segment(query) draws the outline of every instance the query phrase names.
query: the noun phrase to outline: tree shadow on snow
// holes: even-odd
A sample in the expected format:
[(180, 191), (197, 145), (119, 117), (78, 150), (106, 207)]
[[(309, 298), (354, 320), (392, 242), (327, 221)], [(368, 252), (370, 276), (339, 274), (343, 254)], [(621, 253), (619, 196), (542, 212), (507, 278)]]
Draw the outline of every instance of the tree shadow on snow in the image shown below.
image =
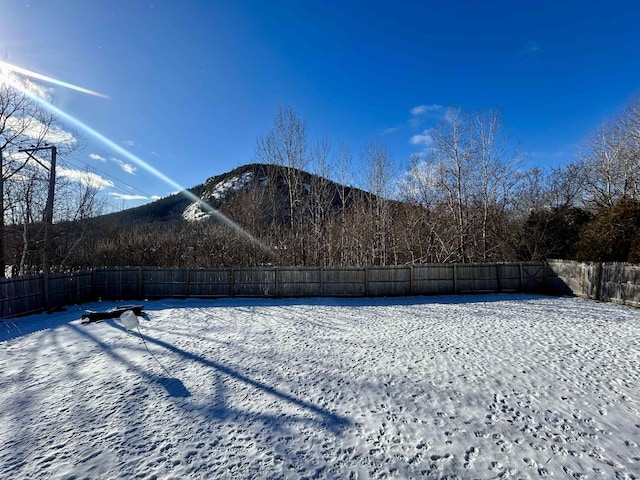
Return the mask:
[[(294, 422), (313, 423), (322, 427), (336, 434), (340, 433), (353, 422), (348, 419), (272, 386), (254, 379), (220, 363), (210, 360), (149, 336), (142, 334), (142, 338), (149, 344), (154, 344), (177, 354), (187, 360), (196, 362), (214, 370), (217, 388), (213, 406), (205, 409), (201, 409), (202, 413), (219, 420), (248, 421), (260, 421), (274, 428), (284, 428)], [(303, 410), (311, 416), (290, 415), (285, 413), (277, 414), (265, 414), (257, 412), (245, 411), (233, 408), (228, 405), (226, 388), (221, 380), (225, 376), (244, 383), (252, 387), (286, 402)], [(69, 327), (98, 345), (103, 352), (141, 377), (147, 382), (158, 384), (172, 397), (177, 398), (191, 397), (191, 393), (181, 380), (170, 376), (158, 376), (133, 363), (115, 350), (118, 346), (109, 345), (99, 339), (83, 326), (69, 323)], [(119, 330), (128, 335), (127, 330), (114, 320), (109, 320), (101, 323)], [(141, 339), (136, 332), (136, 338)]]
[[(177, 354), (187, 360), (196, 362), (214, 370), (217, 376), (223, 375), (242, 382), (261, 391), (302, 409), (315, 417), (316, 422), (334, 433), (338, 433), (352, 424), (350, 420), (312, 403), (296, 397), (275, 387), (254, 379), (218, 362), (208, 359), (185, 350), (158, 339), (142, 334), (146, 342), (154, 344)], [(209, 410), (209, 414), (219, 419), (227, 419), (232, 418), (239, 419), (249, 417), (271, 423), (279, 423), (283, 420), (308, 421), (312, 419), (284, 415), (265, 415), (231, 409), (226, 404), (226, 394), (223, 382), (217, 382), (217, 389), (215, 406)], [(125, 328), (114, 322), (110, 322), (109, 325), (126, 333)]]
[[(163, 387), (171, 397), (182, 398), (191, 396), (190, 392), (178, 378), (159, 376), (146, 371), (140, 367), (136, 366), (124, 357), (113, 350), (113, 347), (101, 341), (93, 335), (83, 326), (79, 326), (75, 324), (69, 324), (69, 327), (81, 335), (87, 338), (97, 344), (103, 352), (107, 354), (115, 360), (131, 369), (150, 383), (156, 383)], [(107, 320), (100, 323), (109, 325), (127, 332), (124, 328), (117, 324), (115, 320)]]

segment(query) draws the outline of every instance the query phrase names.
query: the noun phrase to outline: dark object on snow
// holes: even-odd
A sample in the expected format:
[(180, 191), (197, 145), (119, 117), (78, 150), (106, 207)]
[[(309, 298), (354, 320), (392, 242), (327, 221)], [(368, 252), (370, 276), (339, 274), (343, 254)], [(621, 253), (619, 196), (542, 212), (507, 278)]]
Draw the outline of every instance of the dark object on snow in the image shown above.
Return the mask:
[(104, 312), (89, 312), (82, 315), (83, 323), (97, 322), (102, 320), (120, 317), (121, 314), (126, 311), (133, 311), (136, 316), (141, 316), (142, 314), (143, 306), (135, 306), (129, 305), (115, 308), (111, 310)]
[(49, 314), (55, 313), (56, 312), (60, 312), (67, 311), (67, 310), (64, 305), (56, 305), (52, 307), (46, 312)]

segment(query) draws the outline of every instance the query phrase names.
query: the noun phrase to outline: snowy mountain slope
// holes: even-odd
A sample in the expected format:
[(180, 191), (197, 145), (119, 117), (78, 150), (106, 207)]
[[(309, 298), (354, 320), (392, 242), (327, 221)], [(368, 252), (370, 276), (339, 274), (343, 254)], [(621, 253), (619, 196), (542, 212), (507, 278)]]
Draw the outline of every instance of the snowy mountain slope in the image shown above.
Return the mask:
[[(346, 202), (351, 202), (365, 199), (366, 195), (361, 190), (348, 186), (343, 186), (324, 178), (299, 170), (274, 165), (260, 164), (249, 164), (224, 174), (209, 178), (202, 189), (200, 199), (216, 209), (223, 208), (233, 202), (237, 193), (259, 190), (264, 192), (269, 198), (267, 203), (282, 205), (282, 212), (286, 211), (285, 206), (289, 197), (289, 188), (296, 188), (289, 185), (289, 180), (295, 175), (298, 190), (297, 194), (301, 197), (306, 197), (312, 194), (313, 185), (322, 185), (323, 193), (330, 198), (329, 202), (336, 209), (340, 208)], [(192, 202), (184, 211), (182, 216), (185, 220), (192, 221), (202, 220), (209, 217), (208, 213), (204, 210), (199, 202)]]

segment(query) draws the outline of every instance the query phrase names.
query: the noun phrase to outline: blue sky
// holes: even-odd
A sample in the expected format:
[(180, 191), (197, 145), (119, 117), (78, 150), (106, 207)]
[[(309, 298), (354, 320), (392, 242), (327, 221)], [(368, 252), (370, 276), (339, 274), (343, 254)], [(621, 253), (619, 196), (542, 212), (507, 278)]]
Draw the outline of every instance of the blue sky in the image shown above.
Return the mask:
[(547, 168), (570, 162), (584, 137), (626, 105), (640, 90), (640, 6), (637, 2), (497, 1), (311, 1), (45, 0), (0, 0), (0, 60), (109, 95), (107, 100), (52, 85), (57, 106), (171, 179), (168, 183), (114, 149), (81, 131), (83, 148), (67, 161), (70, 167), (82, 169), (89, 165), (115, 185), (104, 188), (117, 208), (138, 205), (146, 200), (126, 200), (123, 195), (166, 196), (178, 185), (190, 187), (253, 160), (256, 139), (270, 128), (278, 105), (290, 105), (307, 121), (310, 141), (327, 137), (334, 147), (347, 144), (357, 162), (366, 144), (376, 138), (383, 140), (401, 169), (411, 154), (421, 151), (420, 138), (451, 105), (471, 110), (500, 108), (507, 128), (529, 156), (528, 164)]

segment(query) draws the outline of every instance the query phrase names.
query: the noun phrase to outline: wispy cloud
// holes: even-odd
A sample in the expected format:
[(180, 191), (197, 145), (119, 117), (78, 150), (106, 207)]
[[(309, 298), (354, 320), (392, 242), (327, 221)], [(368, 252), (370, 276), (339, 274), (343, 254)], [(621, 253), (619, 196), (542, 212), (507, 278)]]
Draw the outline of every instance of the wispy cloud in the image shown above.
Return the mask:
[(131, 201), (142, 200), (148, 200), (147, 196), (136, 194), (126, 194), (115, 192), (109, 192), (109, 194), (119, 200)]
[(413, 106), (410, 110), (411, 117), (409, 121), (410, 126), (415, 129), (419, 128), (425, 116), (426, 117), (431, 115), (429, 114), (436, 114), (440, 112), (443, 108), (441, 105), (437, 104), (428, 105), (424, 104)]
[(125, 140), (121, 142), (124, 145), (130, 147), (136, 146), (136, 142), (133, 140)]
[(102, 162), (106, 162), (107, 161), (106, 158), (94, 153), (90, 153), (92, 154), (89, 154), (89, 159), (90, 157), (93, 161), (94, 160)]
[(412, 117), (418, 117), (426, 114), (432, 112), (439, 112), (442, 108), (442, 106), (437, 104), (429, 105), (422, 104), (412, 107), (410, 111)]
[(394, 127), (386, 128), (382, 133), (383, 137), (385, 135), (391, 134), (401, 129), (403, 127), (398, 126)]
[(150, 196), (151, 200), (155, 200), (153, 201), (161, 199), (162, 197), (157, 195), (152, 195), (151, 198)]
[(410, 140), (411, 144), (420, 146), (429, 147), (433, 144), (433, 139), (431, 133), (431, 129), (427, 129), (420, 133), (412, 136)]
[(118, 164), (123, 171), (134, 176), (137, 169), (134, 165), (125, 162), (115, 157), (111, 157), (111, 159), (114, 163)]
[(75, 136), (61, 128), (49, 126), (32, 117), (24, 118), (12, 117), (6, 118), (5, 125), (9, 130), (21, 132), (21, 134), (30, 139), (52, 144), (72, 144), (76, 142)]
[(71, 169), (64, 167), (58, 167), (57, 171), (57, 175), (66, 178), (92, 188), (101, 189), (114, 186), (114, 183), (110, 180), (106, 179), (95, 173), (81, 170)]
[(58, 145), (63, 144), (71, 144), (76, 143), (77, 139), (74, 135), (60, 128), (51, 128), (47, 133), (44, 138), (45, 142)]

